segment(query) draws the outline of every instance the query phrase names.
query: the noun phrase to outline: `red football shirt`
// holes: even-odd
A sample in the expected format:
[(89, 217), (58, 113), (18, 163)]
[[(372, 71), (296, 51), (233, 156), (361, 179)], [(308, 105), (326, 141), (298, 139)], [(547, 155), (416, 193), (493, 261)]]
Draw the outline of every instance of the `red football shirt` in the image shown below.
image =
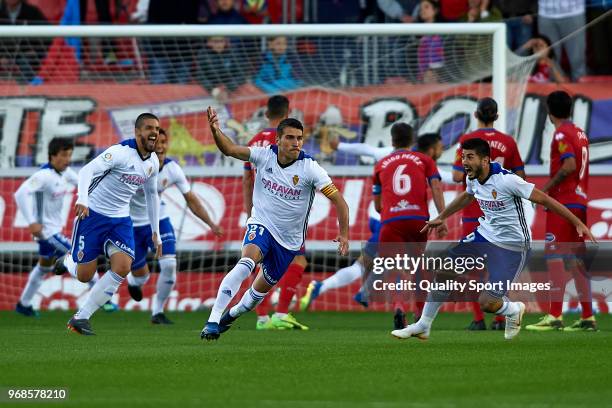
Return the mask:
[[(514, 172), (524, 169), (524, 163), (520, 156), (515, 140), (511, 136), (490, 128), (483, 128), (464, 135), (460, 137), (454, 164), (453, 169), (464, 172), (462, 161), (462, 153), (461, 144), (469, 139), (480, 138), (485, 140), (489, 143), (491, 152), (491, 160), (499, 163), (505, 168)], [(474, 200), (470, 205), (463, 209), (462, 218), (464, 222), (476, 222), (483, 214), (479, 207), (478, 203)], [(464, 187), (465, 185), (465, 175), (464, 177)]]
[(563, 179), (558, 185), (549, 191), (550, 196), (566, 206), (577, 206), (586, 207), (587, 202), (589, 171), (589, 142), (586, 133), (569, 121), (564, 121), (555, 131), (551, 146), (550, 171), (550, 177), (553, 177), (560, 169), (564, 160), (570, 157), (574, 157), (576, 162), (576, 170)]
[(381, 195), (382, 206), (381, 223), (402, 219), (429, 219), (427, 195), (428, 182), (435, 178), (440, 178), (435, 162), (428, 156), (418, 152), (401, 149), (395, 151), (378, 161), (374, 169), (373, 182), (373, 193)]
[[(256, 134), (248, 143), (247, 146), (252, 147), (254, 146), (259, 147), (265, 147), (276, 144), (276, 128), (267, 128)], [(244, 162), (244, 170), (252, 170), (252, 166), (250, 162)]]

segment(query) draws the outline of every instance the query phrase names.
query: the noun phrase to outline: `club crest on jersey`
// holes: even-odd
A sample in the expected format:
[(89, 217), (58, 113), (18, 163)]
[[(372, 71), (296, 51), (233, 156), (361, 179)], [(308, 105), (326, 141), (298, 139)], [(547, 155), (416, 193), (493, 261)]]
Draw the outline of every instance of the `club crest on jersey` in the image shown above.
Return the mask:
[(256, 236), (256, 233), (257, 232), (253, 231), (249, 233), (248, 238), (249, 241), (253, 241), (254, 240)]
[(152, 170), (152, 167), (149, 167), (147, 171), (147, 175), (150, 176), (151, 176), (153, 168)]
[(299, 181), (299, 177), (298, 175), (294, 175), (292, 179), (294, 185), (297, 185)]
[(567, 144), (560, 142), (558, 146), (559, 152), (563, 153), (564, 152), (566, 151), (568, 146), (567, 145)]
[(82, 260), (84, 256), (84, 252), (81, 250), (82, 251), (78, 251), (77, 255), (78, 261), (82, 261)]
[(112, 159), (112, 154), (109, 152), (108, 152), (103, 155), (103, 159), (108, 162), (109, 161)]
[(497, 197), (497, 193), (495, 189), (494, 191), (493, 189), (492, 194), (493, 199), (496, 199)]

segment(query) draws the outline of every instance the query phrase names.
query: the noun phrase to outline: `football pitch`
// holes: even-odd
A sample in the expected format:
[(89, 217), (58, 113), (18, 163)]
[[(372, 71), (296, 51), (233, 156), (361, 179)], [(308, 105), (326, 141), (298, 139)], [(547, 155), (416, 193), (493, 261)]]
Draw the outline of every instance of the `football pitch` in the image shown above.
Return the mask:
[[(430, 340), (396, 340), (390, 336), (391, 315), (380, 313), (309, 313), (297, 315), (298, 319), (311, 326), (311, 331), (254, 331), (255, 317), (252, 313), (243, 317), (216, 342), (200, 341), (199, 334), (208, 313), (168, 313), (176, 325), (163, 327), (150, 325), (147, 314), (135, 312), (109, 314), (99, 311), (91, 321), (97, 336), (86, 337), (67, 332), (65, 325), (70, 316), (68, 312), (45, 312), (39, 319), (28, 319), (9, 312), (0, 312), (0, 389), (67, 387), (68, 395), (62, 406), (107, 407), (111, 406), (218, 407), (324, 407), (328, 406), (381, 407), (473, 406), (483, 403), (487, 406), (610, 406), (612, 402), (612, 317), (599, 315), (600, 332), (594, 333), (531, 333), (523, 330), (514, 341), (504, 341), (502, 332), (469, 332), (464, 330), (471, 316), (464, 314), (441, 314), (436, 321)], [(537, 316), (527, 315), (524, 322), (536, 322)], [(0, 399), (0, 407), (9, 403), (4, 395)], [(567, 324), (575, 317), (566, 316)], [(18, 403), (22, 407), (36, 404)]]

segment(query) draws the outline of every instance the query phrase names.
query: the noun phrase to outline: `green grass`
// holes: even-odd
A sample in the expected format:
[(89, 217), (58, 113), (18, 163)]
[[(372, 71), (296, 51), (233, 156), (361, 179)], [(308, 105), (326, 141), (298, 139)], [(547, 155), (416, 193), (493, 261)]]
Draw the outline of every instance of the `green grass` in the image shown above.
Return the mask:
[[(430, 340), (425, 342), (414, 339), (399, 341), (389, 336), (391, 315), (378, 313), (313, 313), (297, 316), (313, 328), (307, 332), (255, 332), (253, 315), (245, 316), (217, 342), (207, 343), (199, 340), (200, 330), (207, 315), (201, 313), (169, 314), (177, 323), (171, 327), (151, 326), (146, 314), (121, 312), (109, 315), (99, 311), (91, 322), (98, 336), (86, 337), (67, 332), (64, 326), (70, 314), (61, 312), (46, 312), (38, 319), (27, 319), (10, 312), (0, 312), (0, 387), (67, 387), (70, 391), (66, 406), (111, 406), (286, 407), (362, 406), (376, 407), (445, 406), (599, 406), (612, 404), (610, 380), (612, 373), (612, 316), (601, 316), (599, 320), (601, 331), (597, 333), (532, 333), (524, 331), (512, 342), (504, 341), (502, 332), (467, 332), (462, 329), (469, 321), (469, 315), (441, 314), (435, 324)], [(537, 316), (527, 316), (526, 322), (534, 322)]]

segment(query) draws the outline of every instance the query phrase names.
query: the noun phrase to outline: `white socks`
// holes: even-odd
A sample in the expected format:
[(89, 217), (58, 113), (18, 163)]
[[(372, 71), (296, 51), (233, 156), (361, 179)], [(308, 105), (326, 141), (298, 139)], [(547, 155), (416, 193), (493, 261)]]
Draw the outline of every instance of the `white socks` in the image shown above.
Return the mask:
[(510, 316), (517, 315), (515, 314), (519, 313), (520, 309), (518, 302), (512, 302), (510, 301), (506, 298), (504, 298), (503, 306), (494, 313), (498, 315)]
[(422, 314), (417, 324), (425, 328), (430, 328), (434, 319), (437, 315), (438, 311), (450, 294), (450, 292), (444, 291), (436, 291), (431, 292), (428, 296), (427, 301), (425, 302)]
[(97, 310), (109, 300), (110, 300), (121, 284), (124, 279), (119, 275), (109, 270), (99, 280), (90, 291), (88, 296), (84, 304), (81, 308), (75, 315), (75, 319), (89, 319), (93, 313)]
[(159, 260), (160, 272), (157, 282), (156, 289), (156, 293), (154, 297), (152, 311), (152, 316), (163, 312), (164, 305), (171, 292), (176, 280), (177, 261), (175, 257), (163, 257)]
[(319, 291), (319, 296), (329, 290), (338, 288), (343, 287), (348, 285), (357, 279), (361, 278), (364, 270), (363, 265), (356, 260), (352, 265), (341, 269), (331, 276), (323, 281)]
[(150, 273), (145, 274), (147, 275), (141, 276), (134, 276), (131, 272), (127, 275), (127, 279), (128, 285), (133, 286), (137, 286), (141, 287), (145, 285), (148, 281), (150, 277)]
[(28, 280), (20, 298), (20, 302), (23, 306), (27, 307), (31, 306), (32, 299), (37, 292), (41, 285), (43, 281), (44, 275), (52, 271), (53, 267), (44, 267), (37, 263), (28, 276)]
[(75, 278), (76, 280), (77, 276), (77, 265), (74, 261), (72, 256), (71, 253), (67, 253), (64, 257), (63, 262), (64, 265), (67, 269), (69, 274)]
[(222, 314), (233, 298), (239, 290), (242, 283), (251, 273), (255, 267), (255, 263), (252, 259), (244, 257), (240, 259), (233, 269), (224, 277), (219, 288), (208, 322), (212, 322), (219, 323)]
[(230, 309), (230, 316), (236, 318), (245, 313), (251, 310), (257, 306), (263, 300), (266, 295), (266, 293), (259, 292), (252, 288), (251, 286), (244, 294), (239, 303)]

